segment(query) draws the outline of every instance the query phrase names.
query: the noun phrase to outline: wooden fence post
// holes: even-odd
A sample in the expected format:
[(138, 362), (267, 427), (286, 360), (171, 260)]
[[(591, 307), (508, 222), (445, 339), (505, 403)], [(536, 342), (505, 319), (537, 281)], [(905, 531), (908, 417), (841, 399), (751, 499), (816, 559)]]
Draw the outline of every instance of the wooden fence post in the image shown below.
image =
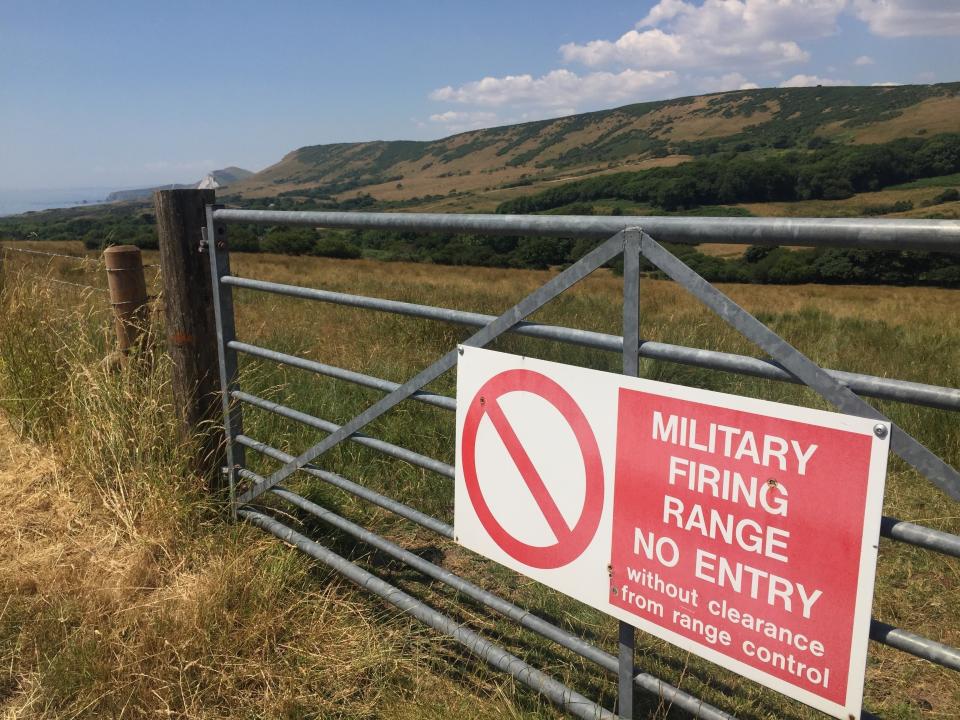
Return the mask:
[(195, 455), (193, 465), (198, 473), (208, 478), (212, 490), (221, 489), (223, 482), (220, 470), (225, 461), (223, 444), (217, 428), (220, 420), (219, 375), (217, 355), (217, 339), (209, 259), (201, 247), (202, 231), (206, 224), (205, 205), (215, 203), (215, 191), (209, 190), (183, 189), (156, 191), (154, 197), (162, 276), (168, 350), (173, 364), (172, 391), (181, 439), (193, 443)]
[(108, 247), (103, 254), (106, 269), (111, 305), (114, 311), (116, 332), (119, 352), (125, 356), (135, 349), (145, 321), (144, 310), (147, 300), (146, 287), (141, 252), (138, 247), (130, 245)]

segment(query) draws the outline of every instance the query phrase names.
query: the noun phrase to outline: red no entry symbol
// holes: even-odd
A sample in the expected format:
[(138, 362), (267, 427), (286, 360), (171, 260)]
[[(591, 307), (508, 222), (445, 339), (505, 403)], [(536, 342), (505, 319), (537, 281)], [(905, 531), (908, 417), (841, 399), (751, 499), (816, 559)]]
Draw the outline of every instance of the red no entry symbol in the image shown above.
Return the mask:
[[(601, 457), (596, 439), (583, 412), (566, 390), (545, 375), (529, 370), (516, 369), (503, 372), (486, 381), (472, 401), (465, 416), (461, 446), (462, 468), (467, 491), (478, 518), (494, 542), (513, 558), (531, 567), (549, 569), (566, 565), (581, 555), (595, 535), (603, 509), (604, 479)], [(584, 463), (586, 487), (583, 508), (575, 525), (569, 527), (558, 506), (505, 415), (499, 401), (502, 396), (514, 392), (528, 392), (539, 396), (559, 411), (574, 433)], [(479, 426), (484, 416), (489, 418), (557, 540), (556, 544), (545, 546), (530, 545), (514, 537), (494, 517), (481, 491), (476, 468), (476, 443)]]

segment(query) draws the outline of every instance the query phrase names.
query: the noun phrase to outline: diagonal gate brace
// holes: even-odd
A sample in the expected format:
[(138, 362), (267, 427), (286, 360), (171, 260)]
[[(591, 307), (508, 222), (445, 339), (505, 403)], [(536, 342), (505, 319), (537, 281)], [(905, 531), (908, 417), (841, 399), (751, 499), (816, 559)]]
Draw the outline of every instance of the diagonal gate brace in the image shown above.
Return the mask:
[[(237, 499), (237, 505), (248, 503), (278, 484), (295, 472), (420, 390), (455, 365), (458, 357), (457, 349), (453, 349), (427, 368), (371, 406), (302, 454), (280, 468), (264, 481), (250, 488)], [(626, 231), (620, 231), (478, 331), (461, 344), (480, 348), (511, 329), (535, 311), (603, 265), (624, 252)]]
[(641, 251), (645, 257), (671, 278), (689, 291), (728, 324), (758, 346), (790, 373), (844, 413), (891, 423), (891, 449), (953, 499), (960, 500), (960, 473), (901, 428), (893, 424), (885, 415), (865, 401), (716, 288), (644, 232), (641, 238)]

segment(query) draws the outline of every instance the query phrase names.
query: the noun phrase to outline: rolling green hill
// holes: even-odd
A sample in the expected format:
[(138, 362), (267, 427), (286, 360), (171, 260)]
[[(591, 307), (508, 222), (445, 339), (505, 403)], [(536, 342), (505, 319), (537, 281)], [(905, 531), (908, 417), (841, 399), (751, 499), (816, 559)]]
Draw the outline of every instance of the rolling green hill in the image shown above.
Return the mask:
[(599, 174), (675, 166), (695, 158), (728, 152), (774, 153), (789, 149), (817, 149), (829, 145), (877, 144), (900, 138), (960, 131), (960, 83), (890, 87), (827, 87), (748, 90), (645, 103), (561, 118), (467, 132), (434, 141), (380, 141), (309, 146), (295, 150), (274, 165), (231, 187), (234, 198), (247, 200), (280, 196), (293, 200), (343, 200), (369, 194), (373, 199), (433, 210), (491, 210), (505, 200), (566, 181)]
[[(627, 106), (612, 110), (470, 132), (431, 142), (387, 141), (310, 146), (291, 152), (277, 164), (217, 192), (220, 202), (254, 208), (340, 210), (586, 214), (960, 218), (960, 83), (929, 86), (777, 89), (743, 91)], [(535, 238), (492, 238), (464, 236), (233, 226), (230, 246), (238, 251), (535, 268), (565, 265), (589, 250), (590, 242)], [(686, 262), (712, 281), (923, 284), (960, 287), (960, 267), (955, 258), (925, 254), (858, 254), (853, 251), (769, 251), (726, 246), (722, 248), (680, 249)], [(150, 202), (131, 202), (32, 214), (0, 220), (0, 239), (81, 240), (91, 249), (122, 241), (150, 249), (158, 245)]]

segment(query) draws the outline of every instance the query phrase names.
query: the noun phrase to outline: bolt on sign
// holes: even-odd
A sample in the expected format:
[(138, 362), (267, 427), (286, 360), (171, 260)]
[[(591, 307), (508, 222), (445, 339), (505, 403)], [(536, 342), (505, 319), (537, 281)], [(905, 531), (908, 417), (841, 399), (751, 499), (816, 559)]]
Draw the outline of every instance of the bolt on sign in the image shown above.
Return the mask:
[(459, 544), (638, 628), (827, 713), (843, 719), (860, 715), (890, 426), (867, 419), (624, 376), (463, 346), (458, 366), (455, 531)]

